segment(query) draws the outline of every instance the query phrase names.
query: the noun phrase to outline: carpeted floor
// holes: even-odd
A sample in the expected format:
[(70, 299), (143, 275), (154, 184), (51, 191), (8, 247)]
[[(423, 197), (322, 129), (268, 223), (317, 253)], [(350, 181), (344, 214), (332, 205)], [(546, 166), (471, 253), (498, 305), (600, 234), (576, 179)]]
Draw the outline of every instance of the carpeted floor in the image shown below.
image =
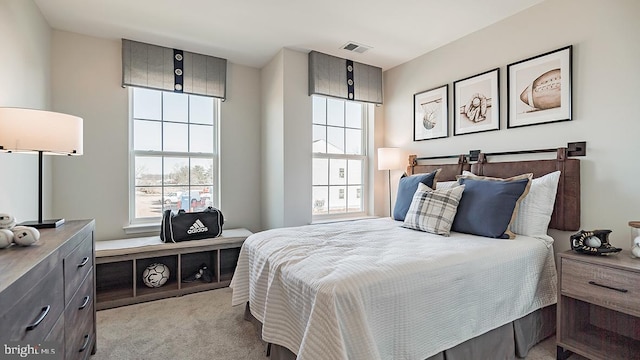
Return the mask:
[[(251, 360), (265, 359), (266, 345), (260, 341), (254, 326), (243, 318), (244, 306), (231, 307), (231, 288), (215, 290), (112, 309), (97, 311), (97, 353), (90, 359), (95, 360), (117, 359), (128, 360), (135, 359), (228, 360)], [(555, 360), (555, 338), (551, 337), (533, 348), (525, 360)], [(575, 360), (582, 359), (575, 355), (570, 358)]]
[(231, 288), (215, 290), (100, 311), (97, 312), (97, 351), (91, 360), (114, 359), (130, 360), (135, 359), (223, 360), (264, 359), (266, 347), (259, 339), (254, 326), (243, 318), (244, 307), (231, 307)]

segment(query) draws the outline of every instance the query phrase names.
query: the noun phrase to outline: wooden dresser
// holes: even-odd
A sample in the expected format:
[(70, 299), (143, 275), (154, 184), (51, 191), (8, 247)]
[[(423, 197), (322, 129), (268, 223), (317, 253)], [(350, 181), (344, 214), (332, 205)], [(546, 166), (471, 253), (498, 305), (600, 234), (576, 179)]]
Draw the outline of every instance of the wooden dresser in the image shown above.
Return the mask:
[(95, 225), (95, 220), (68, 221), (56, 229), (40, 229), (41, 236), (39, 242), (29, 247), (19, 247), (14, 244), (6, 249), (0, 249), (0, 345), (15, 346), (28, 344), (35, 346), (44, 341), (55, 346), (55, 352), (65, 359), (86, 359), (96, 350), (94, 245), (93, 236)]

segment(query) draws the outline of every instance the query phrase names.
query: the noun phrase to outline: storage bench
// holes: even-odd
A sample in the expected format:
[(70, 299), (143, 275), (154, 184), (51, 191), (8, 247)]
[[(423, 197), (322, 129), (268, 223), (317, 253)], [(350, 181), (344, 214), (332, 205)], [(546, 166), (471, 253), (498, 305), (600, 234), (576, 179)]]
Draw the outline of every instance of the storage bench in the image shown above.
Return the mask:
[[(158, 236), (105, 241), (97, 241), (95, 245), (96, 265), (96, 308), (99, 310), (218, 288), (228, 286), (234, 273), (241, 246), (246, 238), (253, 233), (245, 229), (223, 230), (221, 237), (174, 243), (163, 243)], [(142, 281), (142, 273), (151, 263), (162, 263), (168, 266), (170, 273), (168, 281), (159, 288), (148, 288)], [(199, 280), (192, 282), (186, 282), (182, 280), (199, 269), (203, 263), (213, 272), (213, 281), (209, 283)]]

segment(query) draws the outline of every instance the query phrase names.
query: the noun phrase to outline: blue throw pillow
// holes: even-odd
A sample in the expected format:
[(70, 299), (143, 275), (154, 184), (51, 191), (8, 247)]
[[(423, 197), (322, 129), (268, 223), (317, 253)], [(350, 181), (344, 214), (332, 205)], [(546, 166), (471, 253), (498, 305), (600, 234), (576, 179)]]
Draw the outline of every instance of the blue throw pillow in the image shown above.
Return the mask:
[(465, 189), (457, 210), (451, 230), (459, 232), (494, 238), (512, 238), (516, 236), (508, 230), (515, 216), (519, 202), (527, 195), (533, 174), (525, 174), (512, 178), (504, 179), (470, 176), (459, 176), (458, 181), (461, 185), (465, 185)]
[(435, 178), (440, 169), (438, 169), (430, 173), (407, 176), (405, 173), (401, 178), (399, 182), (396, 201), (393, 213), (393, 219), (400, 221), (404, 221), (412, 201), (414, 195), (418, 187), (418, 183), (422, 183), (434, 190)]

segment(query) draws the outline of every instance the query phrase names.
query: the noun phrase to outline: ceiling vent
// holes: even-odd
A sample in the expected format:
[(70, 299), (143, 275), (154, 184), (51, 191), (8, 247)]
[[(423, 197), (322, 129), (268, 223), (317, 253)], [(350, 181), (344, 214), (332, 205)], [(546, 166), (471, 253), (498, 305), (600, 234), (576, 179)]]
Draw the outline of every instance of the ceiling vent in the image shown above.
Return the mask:
[(363, 53), (371, 49), (371, 47), (360, 44), (353, 42), (348, 42), (341, 47), (342, 49), (359, 53)]

